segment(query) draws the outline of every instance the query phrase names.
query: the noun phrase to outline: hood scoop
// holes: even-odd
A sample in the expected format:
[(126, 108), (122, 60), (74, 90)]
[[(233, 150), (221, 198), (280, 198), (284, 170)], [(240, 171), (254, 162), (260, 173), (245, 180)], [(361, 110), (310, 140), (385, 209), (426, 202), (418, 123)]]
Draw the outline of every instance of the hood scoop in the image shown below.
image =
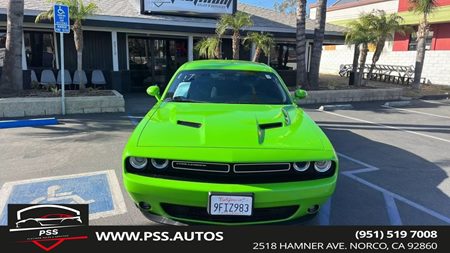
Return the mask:
[(284, 125), (280, 122), (276, 122), (274, 123), (269, 123), (263, 124), (259, 124), (259, 128), (262, 130), (264, 130), (276, 128), (282, 127)]
[(281, 122), (267, 123), (261, 124), (257, 122), (258, 130), (258, 142), (260, 145), (264, 143), (265, 135), (265, 130), (270, 129), (278, 128), (283, 127), (283, 124)]
[(194, 122), (184, 121), (178, 120), (177, 123), (179, 125), (195, 128), (199, 128), (203, 125), (200, 123)]

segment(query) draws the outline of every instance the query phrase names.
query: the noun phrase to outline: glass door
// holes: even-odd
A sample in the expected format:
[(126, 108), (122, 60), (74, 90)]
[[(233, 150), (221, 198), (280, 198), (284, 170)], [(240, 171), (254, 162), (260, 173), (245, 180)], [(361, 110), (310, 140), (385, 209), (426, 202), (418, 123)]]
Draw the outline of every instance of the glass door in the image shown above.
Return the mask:
[(162, 90), (166, 87), (172, 76), (181, 65), (187, 61), (187, 40), (179, 39), (168, 39), (144, 37), (129, 37), (129, 54), (131, 83), (131, 91), (140, 91), (144, 90), (151, 85), (159, 85)]
[(151, 45), (149, 38), (130, 37), (128, 42), (129, 44), (129, 59), (130, 65), (131, 87), (131, 91), (144, 90), (149, 84), (153, 79), (152, 74), (152, 58), (153, 60), (151, 49), (150, 51)]
[(167, 51), (166, 40), (156, 39), (157, 40), (153, 40), (154, 58), (153, 69), (154, 73), (153, 77), (154, 84), (156, 84), (160, 86), (160, 87), (165, 86), (166, 82), (167, 71), (168, 63)]

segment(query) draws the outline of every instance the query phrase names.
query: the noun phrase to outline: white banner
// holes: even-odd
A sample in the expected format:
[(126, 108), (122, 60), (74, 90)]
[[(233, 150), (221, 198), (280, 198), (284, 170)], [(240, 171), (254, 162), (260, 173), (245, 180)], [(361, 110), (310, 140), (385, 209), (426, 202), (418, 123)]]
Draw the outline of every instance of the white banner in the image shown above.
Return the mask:
[(164, 13), (164, 12), (176, 14), (191, 14), (193, 15), (198, 14), (199, 16), (204, 15), (214, 15), (229, 14), (233, 14), (235, 9), (236, 0), (144, 0), (144, 12), (157, 12)]

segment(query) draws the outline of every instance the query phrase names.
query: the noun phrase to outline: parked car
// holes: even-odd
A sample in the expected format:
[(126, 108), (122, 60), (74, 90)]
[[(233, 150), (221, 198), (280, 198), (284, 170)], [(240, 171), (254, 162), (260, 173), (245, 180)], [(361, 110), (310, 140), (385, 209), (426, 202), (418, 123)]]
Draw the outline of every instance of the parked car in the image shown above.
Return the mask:
[(307, 215), (314, 215), (334, 192), (338, 173), (338, 159), (330, 141), (315, 123), (293, 100), (306, 97), (306, 90), (297, 90), (292, 97), (279, 75), (270, 67), (264, 64), (240, 61), (211, 60), (186, 63), (178, 70), (162, 95), (157, 86), (150, 86), (146, 92), (158, 101), (138, 125), (129, 139), (123, 153), (123, 180), (128, 193), (143, 213), (153, 220), (169, 223), (244, 224), (270, 223), (291, 220)]

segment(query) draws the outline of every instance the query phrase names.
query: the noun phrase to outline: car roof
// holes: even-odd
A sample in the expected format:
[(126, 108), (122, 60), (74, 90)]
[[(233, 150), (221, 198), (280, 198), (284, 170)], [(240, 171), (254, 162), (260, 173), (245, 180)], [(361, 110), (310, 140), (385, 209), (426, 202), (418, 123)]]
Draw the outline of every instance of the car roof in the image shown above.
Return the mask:
[(266, 64), (247, 61), (233, 60), (199, 60), (186, 63), (179, 69), (183, 71), (188, 70), (234, 70), (252, 71), (267, 72), (274, 73), (274, 70)]

